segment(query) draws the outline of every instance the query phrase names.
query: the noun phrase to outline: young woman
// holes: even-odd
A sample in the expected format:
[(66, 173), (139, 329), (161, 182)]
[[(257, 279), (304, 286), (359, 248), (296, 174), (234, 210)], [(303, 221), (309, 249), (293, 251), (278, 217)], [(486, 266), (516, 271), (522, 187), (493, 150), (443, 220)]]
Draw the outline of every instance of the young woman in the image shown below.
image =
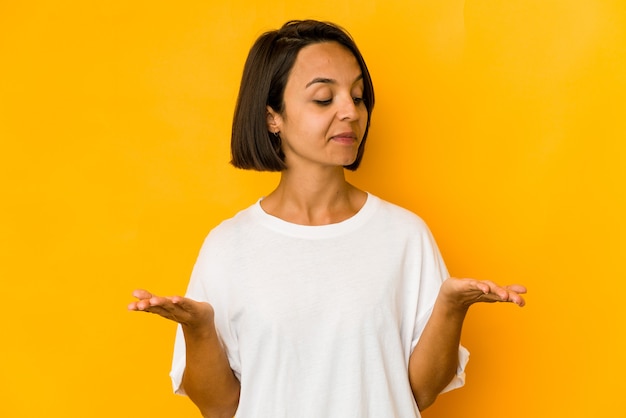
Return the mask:
[(500, 286), (488, 281), (450, 278), (428, 228), (417, 215), (348, 184), (343, 170), (356, 170), (363, 156), (374, 100), (372, 82), (365, 63), (353, 40), (344, 30), (332, 24), (315, 21), (290, 21), (278, 30), (263, 34), (252, 47), (245, 65), (232, 131), (232, 165), (244, 169), (280, 171), (280, 182), (274, 191), (212, 230), (199, 253), (186, 296), (162, 297), (137, 289), (129, 309), (154, 313), (179, 323), (171, 376), (176, 392), (187, 394), (205, 417), (402, 417), (416, 417), (443, 392), (463, 385), (468, 352), (460, 345), (461, 328), (469, 307), (476, 302), (510, 302), (523, 306), (523, 285)]

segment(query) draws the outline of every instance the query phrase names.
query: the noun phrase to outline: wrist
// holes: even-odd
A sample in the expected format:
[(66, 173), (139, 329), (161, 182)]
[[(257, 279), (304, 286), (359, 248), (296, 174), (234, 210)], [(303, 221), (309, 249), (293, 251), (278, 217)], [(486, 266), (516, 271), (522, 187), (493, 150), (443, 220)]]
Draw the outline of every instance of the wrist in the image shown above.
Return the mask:
[(434, 309), (440, 310), (446, 317), (454, 319), (459, 319), (462, 321), (465, 317), (469, 308), (471, 305), (466, 304), (462, 303), (457, 300), (453, 300), (444, 296), (445, 295), (440, 294), (435, 303)]
[(185, 338), (185, 340), (202, 340), (206, 339), (217, 338), (217, 332), (213, 323), (207, 321), (207, 322), (195, 324), (180, 324)]

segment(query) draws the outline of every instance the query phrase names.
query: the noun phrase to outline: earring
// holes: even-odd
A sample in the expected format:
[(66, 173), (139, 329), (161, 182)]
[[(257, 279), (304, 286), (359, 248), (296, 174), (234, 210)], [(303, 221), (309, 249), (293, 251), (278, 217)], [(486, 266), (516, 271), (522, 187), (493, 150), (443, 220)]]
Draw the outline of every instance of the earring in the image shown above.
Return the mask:
[(275, 140), (271, 140), (272, 144), (273, 147), (276, 153), (280, 155), (282, 153), (281, 148), (281, 143), (282, 141), (280, 135), (280, 131), (275, 131), (274, 133), (273, 131), (274, 139)]

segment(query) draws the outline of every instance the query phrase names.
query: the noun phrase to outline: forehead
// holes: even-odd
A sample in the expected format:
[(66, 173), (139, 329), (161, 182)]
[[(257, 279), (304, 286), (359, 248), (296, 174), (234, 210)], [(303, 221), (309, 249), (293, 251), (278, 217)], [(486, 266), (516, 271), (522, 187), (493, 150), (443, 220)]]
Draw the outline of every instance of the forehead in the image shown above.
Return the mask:
[(351, 51), (342, 45), (336, 42), (324, 42), (309, 45), (301, 49), (297, 56), (296, 60), (292, 69), (290, 79), (294, 79), (306, 83), (311, 79), (317, 77), (326, 77), (338, 80), (345, 78), (352, 81), (361, 74), (361, 70), (356, 58)]

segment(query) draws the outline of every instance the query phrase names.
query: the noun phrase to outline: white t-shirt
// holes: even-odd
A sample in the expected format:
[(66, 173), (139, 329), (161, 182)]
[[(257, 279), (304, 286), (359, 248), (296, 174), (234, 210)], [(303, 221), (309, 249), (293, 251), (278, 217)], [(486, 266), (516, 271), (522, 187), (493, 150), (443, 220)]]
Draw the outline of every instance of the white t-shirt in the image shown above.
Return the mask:
[[(232, 369), (241, 383), (240, 403), (235, 417), (308, 418), (355, 418), (420, 417), (408, 380), (408, 359), (429, 318), (441, 284), (448, 274), (435, 243), (425, 223), (413, 213), (368, 194), (367, 202), (356, 215), (339, 223), (320, 226), (306, 226), (289, 223), (263, 212), (260, 201), (213, 229), (204, 243), (193, 271), (187, 294), (189, 298), (210, 303), (215, 311), (215, 325), (226, 351)], [(185, 365), (184, 337), (179, 326), (176, 341), (171, 375), (175, 392), (183, 394), (180, 385)], [(463, 386), (468, 352), (460, 346), (457, 375), (444, 391)]]

